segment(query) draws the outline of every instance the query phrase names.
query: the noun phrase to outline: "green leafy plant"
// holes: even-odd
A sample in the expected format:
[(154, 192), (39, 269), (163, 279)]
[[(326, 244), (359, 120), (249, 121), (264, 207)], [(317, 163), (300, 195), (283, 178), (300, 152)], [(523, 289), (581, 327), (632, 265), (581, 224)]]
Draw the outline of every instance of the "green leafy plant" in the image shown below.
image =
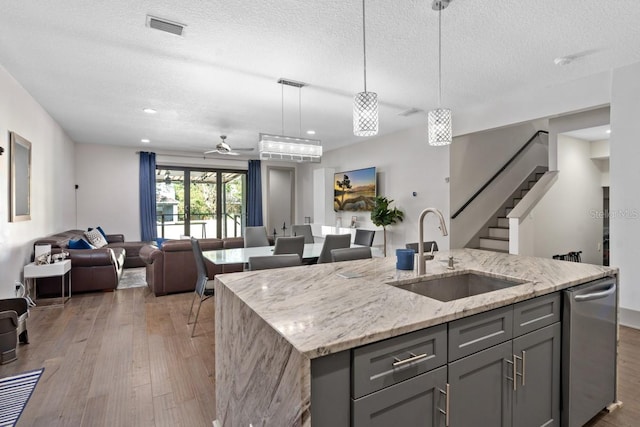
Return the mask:
[(383, 227), (384, 244), (383, 249), (386, 258), (387, 236), (387, 232), (386, 227), (394, 224), (398, 222), (402, 222), (404, 218), (404, 213), (396, 207), (390, 208), (393, 201), (381, 196), (379, 196), (374, 199), (374, 206), (371, 212), (371, 219), (374, 225)]

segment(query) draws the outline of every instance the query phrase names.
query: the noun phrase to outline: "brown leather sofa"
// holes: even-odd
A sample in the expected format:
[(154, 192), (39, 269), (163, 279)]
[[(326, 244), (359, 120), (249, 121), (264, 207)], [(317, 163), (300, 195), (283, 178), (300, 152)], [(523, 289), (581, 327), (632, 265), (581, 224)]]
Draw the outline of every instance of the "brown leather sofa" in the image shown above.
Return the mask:
[[(180, 240), (166, 240), (160, 248), (152, 245), (143, 246), (140, 250), (140, 257), (146, 264), (146, 276), (147, 284), (156, 296), (180, 292), (194, 291), (197, 276), (196, 267), (190, 240), (184, 239)], [(212, 238), (198, 239), (203, 251), (227, 248), (238, 248), (244, 246), (244, 239), (240, 237), (220, 239)], [(237, 264), (217, 266), (207, 261), (206, 265), (209, 279), (213, 278), (216, 274), (243, 271), (243, 264)]]
[[(106, 235), (107, 246), (95, 249), (68, 249), (69, 240), (81, 239), (84, 235), (84, 230), (69, 230), (36, 240), (33, 244), (50, 244), (52, 248), (52, 253), (57, 253), (63, 250), (69, 253), (72, 267), (71, 272), (71, 287), (72, 293), (102, 290), (111, 290), (116, 289), (124, 267), (145, 266), (144, 262), (140, 259), (139, 252), (140, 248), (150, 242), (125, 242), (122, 234)], [(38, 295), (60, 295), (60, 278), (55, 278), (38, 279)]]

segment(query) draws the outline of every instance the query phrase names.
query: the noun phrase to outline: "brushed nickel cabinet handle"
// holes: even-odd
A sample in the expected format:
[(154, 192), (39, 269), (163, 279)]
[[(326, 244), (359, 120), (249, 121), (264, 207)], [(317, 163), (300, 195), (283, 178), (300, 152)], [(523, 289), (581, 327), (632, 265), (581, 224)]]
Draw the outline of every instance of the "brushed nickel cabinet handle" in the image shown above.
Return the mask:
[(439, 388), (438, 389), (440, 393), (445, 395), (446, 396), (445, 405), (445, 411), (438, 407), (438, 411), (444, 415), (445, 415), (445, 427), (449, 427), (450, 423), (450, 385), (448, 382), (446, 385), (446, 391), (443, 390)]
[(522, 353), (522, 386), (525, 386), (526, 366), (526, 351), (523, 350)]
[(409, 353), (411, 357), (403, 360), (398, 359), (400, 358), (394, 357), (395, 362), (393, 363), (393, 367), (397, 367), (400, 366), (420, 360), (427, 358), (428, 354), (424, 353), (418, 355), (412, 354), (414, 353)]
[(514, 355), (514, 360), (520, 360), (522, 365), (522, 372), (517, 372), (517, 368), (516, 371), (516, 375), (521, 377), (521, 385), (525, 387), (525, 383), (526, 355), (526, 351), (522, 351), (522, 357)]
[(517, 382), (516, 378), (517, 374), (516, 367), (515, 359), (515, 355), (513, 355), (514, 359), (514, 360), (503, 359), (504, 361), (505, 362), (512, 365), (512, 377), (508, 376), (506, 376), (507, 379), (513, 382), (513, 391), (517, 391), (517, 386), (516, 382)]

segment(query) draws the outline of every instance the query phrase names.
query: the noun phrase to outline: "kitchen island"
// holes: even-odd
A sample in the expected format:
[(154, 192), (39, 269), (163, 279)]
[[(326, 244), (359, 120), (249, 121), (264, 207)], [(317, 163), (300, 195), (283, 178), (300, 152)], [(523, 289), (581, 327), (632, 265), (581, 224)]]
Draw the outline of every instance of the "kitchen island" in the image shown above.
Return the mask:
[[(225, 426), (309, 426), (313, 421), (312, 394), (312, 367), (319, 360), (328, 360), (351, 349), (513, 304), (601, 278), (617, 275), (617, 269), (606, 267), (468, 249), (437, 252), (435, 259), (427, 262), (426, 274), (418, 279), (415, 272), (395, 270), (395, 258), (377, 258), (359, 261), (220, 275), (215, 278), (216, 413), (218, 424)], [(476, 272), (487, 276), (521, 282), (516, 286), (451, 301), (443, 302), (395, 287), (389, 283), (408, 283), (422, 279), (448, 276), (464, 272)], [(455, 271), (447, 268), (449, 255), (454, 257)], [(343, 275), (360, 276), (346, 279)]]

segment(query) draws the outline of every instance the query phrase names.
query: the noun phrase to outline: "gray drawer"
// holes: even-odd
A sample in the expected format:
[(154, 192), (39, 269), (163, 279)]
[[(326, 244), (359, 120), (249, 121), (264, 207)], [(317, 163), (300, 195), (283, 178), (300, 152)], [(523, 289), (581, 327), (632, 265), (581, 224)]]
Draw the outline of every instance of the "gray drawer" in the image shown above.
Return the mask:
[(453, 321), (449, 323), (448, 345), (448, 360), (451, 361), (464, 357), (508, 340), (513, 337), (513, 305), (504, 307), (457, 320)]
[(513, 331), (514, 337), (522, 335), (532, 331), (552, 324), (561, 320), (561, 296), (559, 292), (523, 301), (514, 305)]
[(416, 376), (403, 382), (373, 393), (359, 399), (352, 400), (352, 427), (393, 426), (419, 426), (424, 427), (443, 426), (445, 421), (445, 415), (438, 410), (445, 410), (446, 395), (442, 393), (446, 389), (447, 377), (447, 367), (443, 366), (427, 373)]
[[(442, 324), (357, 348), (352, 351), (352, 397), (356, 399), (363, 396), (446, 364), (447, 360), (447, 329), (446, 324)], [(397, 362), (410, 359), (414, 357), (415, 361), (406, 363)]]

